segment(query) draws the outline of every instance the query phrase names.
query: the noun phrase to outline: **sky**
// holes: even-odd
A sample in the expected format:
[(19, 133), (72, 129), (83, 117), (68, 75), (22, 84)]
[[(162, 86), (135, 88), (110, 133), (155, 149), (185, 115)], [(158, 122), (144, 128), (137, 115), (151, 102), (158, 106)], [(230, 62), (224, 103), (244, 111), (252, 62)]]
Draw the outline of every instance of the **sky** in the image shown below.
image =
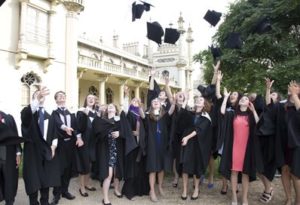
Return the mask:
[(124, 43), (133, 42), (137, 41), (147, 45), (146, 30), (146, 21), (158, 21), (163, 28), (169, 27), (169, 23), (173, 23), (173, 28), (177, 28), (177, 21), (181, 12), (185, 22), (184, 25), (186, 31), (190, 23), (192, 28), (194, 41), (192, 47), (193, 54), (205, 49), (210, 45), (212, 41), (211, 39), (224, 18), (223, 17), (216, 27), (212, 27), (209, 23), (204, 20), (203, 17), (208, 9), (224, 13), (228, 12), (229, 4), (234, 2), (236, 0), (148, 0), (148, 2), (155, 6), (148, 12), (144, 12), (142, 18), (132, 22), (131, 4), (135, 1), (133, 0), (109, 0), (105, 1), (99, 0), (84, 0), (85, 6), (84, 12), (81, 13), (79, 19), (80, 25), (79, 30), (81, 34), (85, 32), (86, 37), (96, 40), (100, 39), (100, 35), (105, 45), (112, 45), (112, 36), (115, 34), (119, 35), (119, 43), (120, 47)]

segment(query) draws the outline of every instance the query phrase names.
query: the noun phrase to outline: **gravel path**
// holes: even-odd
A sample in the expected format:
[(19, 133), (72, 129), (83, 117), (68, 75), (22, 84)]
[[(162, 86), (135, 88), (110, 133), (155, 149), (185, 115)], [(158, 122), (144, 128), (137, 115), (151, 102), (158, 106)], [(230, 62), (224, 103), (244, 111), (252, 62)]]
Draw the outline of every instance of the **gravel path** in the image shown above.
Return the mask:
[[(171, 185), (171, 178), (165, 178), (165, 183), (164, 185), (166, 196), (163, 198), (159, 196), (159, 203), (155, 203), (160, 205), (163, 204), (169, 205), (174, 204), (174, 205), (187, 204), (191, 205), (195, 204), (200, 205), (229, 205), (231, 201), (230, 196), (231, 198), (230, 189), (226, 196), (221, 195), (219, 192), (221, 188), (221, 181), (217, 180), (213, 189), (209, 190), (207, 187), (207, 181), (201, 187), (199, 200), (192, 201), (189, 199), (183, 202), (180, 197), (181, 193), (181, 183), (178, 188), (173, 188)], [(69, 201), (65, 199), (61, 199), (59, 205), (67, 205), (98, 204), (100, 205), (102, 200), (102, 193), (100, 193), (100, 184), (96, 181), (92, 181), (93, 185), (97, 188), (97, 192), (89, 192), (89, 197), (85, 198), (81, 197), (78, 191), (79, 188), (78, 183), (78, 179), (74, 178), (71, 182), (70, 188), (70, 192), (76, 195), (76, 199), (72, 201)], [(119, 199), (113, 195), (113, 190), (111, 190), (110, 193), (111, 194), (110, 198), (113, 205), (149, 205), (156, 204), (149, 200), (148, 196), (141, 197), (137, 197), (135, 201), (131, 201), (125, 198)], [(258, 199), (263, 189), (263, 187), (260, 181), (256, 181), (250, 184), (249, 195), (249, 204), (254, 205), (261, 204)], [(282, 188), (280, 179), (276, 178), (273, 184), (275, 194), (272, 200), (269, 204), (272, 205), (279, 205), (284, 204), (284, 193)], [(28, 204), (28, 198), (25, 192), (24, 187), (23, 179), (19, 179), (19, 188), (17, 197), (15, 205), (23, 205)], [(238, 195), (239, 199), (241, 198), (241, 191)], [(52, 199), (52, 194), (50, 194), (50, 199)], [(190, 189), (190, 194), (192, 193), (192, 189)], [(2, 202), (1, 205), (5, 203)]]

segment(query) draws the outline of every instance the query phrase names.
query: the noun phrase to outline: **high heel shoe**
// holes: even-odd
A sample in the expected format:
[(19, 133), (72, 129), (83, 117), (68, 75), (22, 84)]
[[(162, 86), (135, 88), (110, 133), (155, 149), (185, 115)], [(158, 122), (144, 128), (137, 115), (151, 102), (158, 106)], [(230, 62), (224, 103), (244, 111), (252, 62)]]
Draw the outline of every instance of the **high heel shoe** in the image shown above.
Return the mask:
[(104, 205), (113, 205), (110, 203), (105, 203), (103, 198), (102, 203)]
[(228, 190), (228, 185), (226, 185), (226, 188), (224, 192), (223, 188), (220, 192), (222, 195), (226, 195)]
[(79, 187), (79, 192), (82, 197), (88, 197), (89, 196), (87, 192), (83, 193)]
[(182, 196), (181, 194), (181, 199), (183, 200), (187, 200), (187, 196)]

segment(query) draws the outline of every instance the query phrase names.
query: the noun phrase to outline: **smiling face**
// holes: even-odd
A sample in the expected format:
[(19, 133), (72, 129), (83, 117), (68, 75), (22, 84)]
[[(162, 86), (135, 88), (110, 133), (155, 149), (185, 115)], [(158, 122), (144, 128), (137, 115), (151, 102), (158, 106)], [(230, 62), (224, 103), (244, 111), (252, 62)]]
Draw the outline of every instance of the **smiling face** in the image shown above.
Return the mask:
[(161, 104), (158, 98), (156, 98), (151, 101), (151, 105), (152, 109), (156, 110), (161, 108)]
[(248, 107), (250, 102), (249, 98), (247, 96), (243, 96), (239, 101), (239, 105), (241, 106)]
[(116, 114), (116, 110), (117, 110), (114, 104), (109, 104), (107, 107), (107, 112), (110, 114)]
[(164, 101), (167, 99), (167, 96), (165, 91), (160, 91), (158, 98), (159, 100)]
[(94, 106), (96, 101), (95, 100), (95, 96), (93, 95), (88, 95), (86, 98), (86, 105), (91, 108)]
[(204, 106), (205, 99), (202, 97), (199, 96), (194, 99), (194, 104), (196, 108), (203, 108)]
[(135, 107), (139, 107), (139, 99), (137, 98), (133, 98), (131, 101), (131, 105), (133, 105)]
[(238, 92), (234, 91), (236, 92), (232, 92), (230, 96), (229, 100), (232, 105), (237, 103), (238, 98), (239, 96)]
[(66, 96), (64, 92), (60, 91), (56, 93), (55, 96), (55, 100), (57, 105), (60, 106), (64, 106), (66, 101)]
[(184, 93), (182, 92), (178, 92), (176, 95), (176, 102), (178, 105), (182, 105), (185, 99)]
[(278, 93), (276, 92), (272, 92), (270, 95), (271, 98), (274, 103), (277, 103), (280, 99), (279, 100), (280, 97)]

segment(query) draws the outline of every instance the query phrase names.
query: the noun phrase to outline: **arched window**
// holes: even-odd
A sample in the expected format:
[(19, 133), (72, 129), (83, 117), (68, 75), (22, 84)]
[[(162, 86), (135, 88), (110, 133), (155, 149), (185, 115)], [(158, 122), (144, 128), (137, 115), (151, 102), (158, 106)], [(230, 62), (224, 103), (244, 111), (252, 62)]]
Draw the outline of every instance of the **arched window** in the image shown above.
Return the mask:
[(107, 88), (106, 91), (106, 103), (109, 104), (113, 102), (113, 92), (111, 88)]
[(96, 87), (94, 86), (90, 86), (88, 92), (90, 94), (97, 96), (98, 95), (98, 91)]
[(30, 102), (32, 96), (35, 91), (39, 89), (39, 84), (41, 83), (41, 79), (37, 74), (32, 71), (23, 75), (21, 79), (22, 85), (22, 91), (21, 102), (22, 106), (27, 106)]

